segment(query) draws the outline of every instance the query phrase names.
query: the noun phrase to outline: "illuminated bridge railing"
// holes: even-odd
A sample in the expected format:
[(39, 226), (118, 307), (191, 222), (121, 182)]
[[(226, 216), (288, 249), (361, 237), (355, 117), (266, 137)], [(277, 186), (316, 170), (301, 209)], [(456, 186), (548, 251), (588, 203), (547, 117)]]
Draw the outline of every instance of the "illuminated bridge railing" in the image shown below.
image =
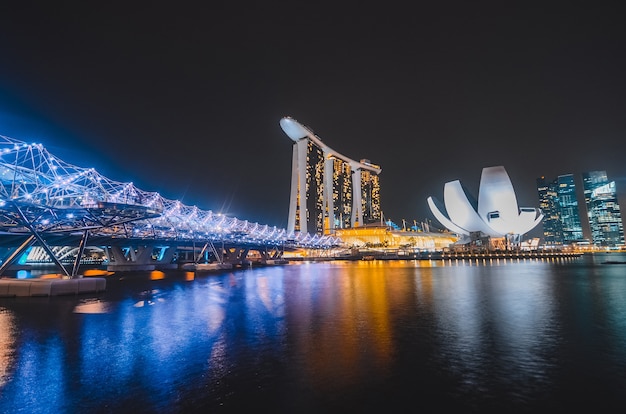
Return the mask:
[(263, 244), (280, 244), (296, 247), (325, 248), (341, 245), (340, 239), (334, 237), (297, 233), (289, 233), (284, 229), (247, 221), (186, 205), (177, 200), (166, 199), (156, 192), (150, 192), (139, 189), (131, 183), (118, 182), (105, 177), (92, 168), (83, 168), (69, 164), (52, 155), (40, 144), (29, 144), (15, 139), (0, 135), (0, 232), (7, 234), (58, 234), (88, 231), (93, 235), (121, 238), (171, 240), (229, 240), (233, 242)]

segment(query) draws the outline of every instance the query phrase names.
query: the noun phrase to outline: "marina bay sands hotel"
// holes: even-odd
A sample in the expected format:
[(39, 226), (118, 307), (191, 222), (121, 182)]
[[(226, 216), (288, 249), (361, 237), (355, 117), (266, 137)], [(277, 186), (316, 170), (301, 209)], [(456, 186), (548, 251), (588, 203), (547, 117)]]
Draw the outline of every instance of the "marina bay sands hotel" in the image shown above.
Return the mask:
[(293, 148), (291, 188), (287, 232), (317, 233), (321, 235), (332, 234), (337, 229), (353, 228), (381, 221), (380, 191), (379, 176), (381, 168), (365, 159), (356, 161), (339, 153), (328, 146), (309, 128), (290, 117), (285, 117), (280, 120), (281, 129), (294, 141)]

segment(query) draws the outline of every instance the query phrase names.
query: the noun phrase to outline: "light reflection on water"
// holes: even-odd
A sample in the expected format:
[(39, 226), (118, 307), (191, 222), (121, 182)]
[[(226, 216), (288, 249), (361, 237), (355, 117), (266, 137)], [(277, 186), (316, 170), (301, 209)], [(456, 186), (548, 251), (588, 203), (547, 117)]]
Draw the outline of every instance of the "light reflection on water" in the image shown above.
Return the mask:
[(15, 325), (14, 318), (11, 312), (0, 307), (0, 395), (3, 386), (7, 383), (10, 378), (10, 371), (15, 360), (14, 349), (15, 351), (15, 332), (14, 334)]
[(433, 405), (471, 412), (488, 408), (529, 410), (590, 406), (599, 399), (623, 404), (626, 381), (626, 265), (605, 265), (598, 257), (561, 260), (385, 261), (302, 263), (191, 277), (188, 273), (109, 275), (106, 292), (92, 296), (0, 299), (0, 412), (203, 412), (209, 409), (228, 411), (271, 409), (275, 412), (310, 412), (370, 409), (398, 410), (406, 404)]

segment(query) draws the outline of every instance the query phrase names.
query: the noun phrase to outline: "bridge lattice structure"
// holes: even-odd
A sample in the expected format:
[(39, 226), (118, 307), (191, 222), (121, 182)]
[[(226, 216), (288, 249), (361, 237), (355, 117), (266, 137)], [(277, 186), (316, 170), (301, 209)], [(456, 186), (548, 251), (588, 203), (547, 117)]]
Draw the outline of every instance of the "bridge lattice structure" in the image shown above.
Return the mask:
[[(155, 192), (141, 190), (129, 182), (120, 182), (107, 178), (92, 168), (83, 168), (67, 163), (48, 152), (42, 144), (25, 142), (0, 135), (0, 237), (7, 239), (11, 236), (22, 243), (15, 254), (38, 242), (53, 257), (49, 240), (63, 240), (63, 236), (80, 235), (80, 256), (88, 239), (95, 237), (114, 239), (139, 239), (169, 241), (207, 241), (218, 242), (227, 239), (230, 243), (244, 245), (249, 244), (298, 248), (326, 249), (339, 246), (342, 242), (336, 237), (305, 233), (290, 233), (285, 229), (248, 221), (183, 204), (181, 201), (168, 199)], [(7, 265), (16, 257), (8, 257), (1, 265)]]

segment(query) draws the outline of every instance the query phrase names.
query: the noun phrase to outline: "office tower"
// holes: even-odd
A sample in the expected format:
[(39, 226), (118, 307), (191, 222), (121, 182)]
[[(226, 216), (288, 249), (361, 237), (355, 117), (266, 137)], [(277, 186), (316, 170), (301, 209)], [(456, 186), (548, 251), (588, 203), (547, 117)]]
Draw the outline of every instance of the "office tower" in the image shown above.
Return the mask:
[(573, 174), (565, 174), (552, 181), (547, 181), (543, 176), (537, 179), (537, 185), (540, 207), (544, 214), (543, 226), (544, 238), (544, 244), (558, 246), (571, 244), (583, 240), (583, 234), (574, 178)]
[(356, 161), (341, 154), (329, 147), (309, 129), (292, 118), (287, 117), (280, 119), (280, 125), (283, 130), (293, 141), (292, 175), (290, 203), (287, 232), (330, 234), (337, 228), (352, 228), (379, 221), (381, 216), (379, 175), (381, 171), (380, 167), (371, 163), (367, 160)]
[(616, 186), (615, 181), (609, 181), (607, 177), (606, 171), (590, 171), (582, 174), (583, 180), (584, 196), (587, 212), (593, 245), (599, 247), (611, 247), (622, 246), (624, 243), (624, 235), (620, 209), (617, 197)]
[(563, 235), (559, 202), (556, 181), (546, 182), (544, 175), (536, 180), (539, 199), (539, 207), (542, 211), (544, 215), (543, 222), (542, 220), (544, 243), (547, 247), (553, 246), (561, 246), (563, 243)]
[(571, 244), (583, 240), (583, 232), (581, 223), (575, 182), (573, 174), (567, 174), (563, 175), (559, 175), (557, 179), (557, 194), (559, 202), (562, 227), (563, 237), (563, 244)]

